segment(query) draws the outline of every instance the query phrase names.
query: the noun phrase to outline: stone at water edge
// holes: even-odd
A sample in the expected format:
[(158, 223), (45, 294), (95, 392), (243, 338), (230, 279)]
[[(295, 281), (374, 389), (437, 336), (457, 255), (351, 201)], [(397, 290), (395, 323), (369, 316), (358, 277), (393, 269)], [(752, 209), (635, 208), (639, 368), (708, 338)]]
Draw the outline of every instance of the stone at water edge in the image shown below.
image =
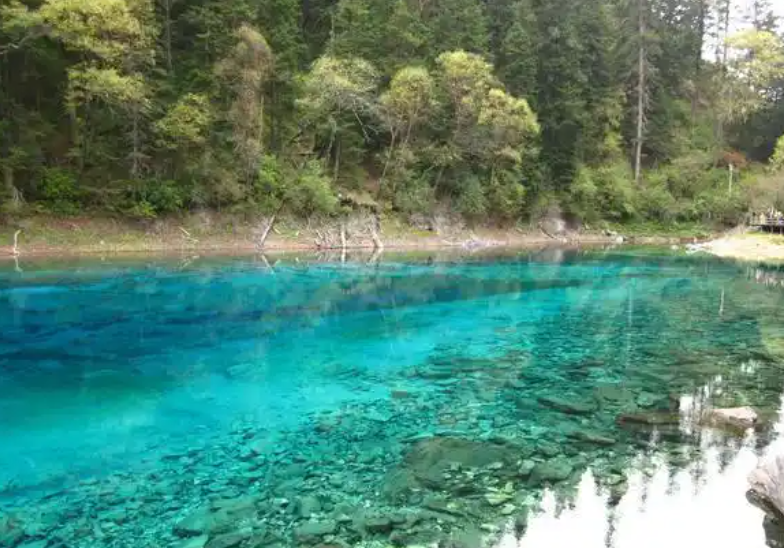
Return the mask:
[(765, 514), (763, 521), (763, 531), (765, 532), (766, 544), (769, 548), (784, 548), (784, 530), (778, 521)]
[(747, 499), (784, 527), (784, 454), (773, 458), (765, 459), (748, 477), (749, 487), (747, 494)]
[(751, 428), (758, 422), (758, 414), (750, 407), (739, 407), (737, 408), (714, 409), (708, 412), (707, 417), (709, 421), (717, 424), (726, 425), (733, 427), (745, 429)]

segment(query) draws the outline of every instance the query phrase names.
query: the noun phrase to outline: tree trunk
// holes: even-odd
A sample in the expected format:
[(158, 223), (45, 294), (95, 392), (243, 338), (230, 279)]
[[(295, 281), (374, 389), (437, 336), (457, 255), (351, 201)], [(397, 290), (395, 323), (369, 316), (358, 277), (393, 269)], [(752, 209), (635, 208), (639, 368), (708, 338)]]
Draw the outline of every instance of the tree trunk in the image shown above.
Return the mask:
[(75, 105), (69, 105), (67, 108), (70, 122), (71, 136), (71, 145), (78, 151), (77, 160), (78, 168), (80, 172), (84, 170), (84, 152), (82, 142), (80, 127), (80, 122)]
[(695, 64), (696, 62), (695, 70), (698, 77), (702, 70), (702, 54), (705, 41), (707, 12), (707, 0), (698, 0), (698, 39), (696, 51), (694, 52), (695, 56)]
[(645, 120), (646, 78), (646, 64), (645, 35), (646, 29), (644, 11), (644, 0), (640, 0), (638, 6), (638, 28), (639, 34), (638, 57), (637, 107), (635, 151), (634, 168), (635, 183), (639, 185), (641, 179), (642, 165), (642, 152)]
[(384, 246), (379, 234), (380, 230), (380, 220), (379, 216), (377, 212), (373, 212), (371, 221), (370, 226), (371, 232), (371, 236), (374, 245), (374, 249), (378, 250), (382, 250)]
[(164, 12), (164, 53), (167, 70), (171, 76), (174, 74), (172, 54), (172, 42), (171, 19), (171, 4), (172, 0), (162, 0)]
[(133, 107), (132, 116), (132, 127), (131, 131), (132, 151), (130, 174), (132, 179), (138, 179), (140, 172), (140, 147), (139, 124), (139, 115), (138, 108)]
[(379, 191), (384, 183), (386, 174), (387, 172), (393, 156), (394, 148), (396, 137), (396, 132), (392, 131), (390, 144), (385, 162), (380, 179), (379, 184)]
[(263, 249), (270, 232), (272, 229), (277, 216), (277, 211), (271, 217), (261, 235), (257, 243), (257, 247), (260, 249)]
[(347, 249), (346, 226), (345, 219), (341, 219), (340, 228), (341, 250), (341, 263), (345, 263), (346, 259)]
[[(727, 39), (729, 35), (732, 0), (722, 0), (717, 6), (718, 11), (717, 16), (717, 34), (719, 39), (717, 46), (717, 61), (720, 65), (719, 77), (720, 79), (720, 93), (727, 93), (727, 82), (729, 77), (727, 69), (728, 55), (728, 49)], [(716, 122), (716, 137), (719, 143), (723, 143), (725, 130), (725, 120), (720, 112)]]
[(730, 196), (731, 197), (733, 189), (734, 170), (734, 166), (731, 162), (728, 167), (729, 174), (728, 175), (728, 196)]
[[(19, 234), (23, 231), (19, 229), (15, 231), (13, 238), (13, 244), (12, 253), (14, 257), (18, 257), (20, 253), (18, 243)], [(18, 268), (18, 263), (17, 266)]]
[(729, 47), (727, 41), (728, 36), (729, 38), (730, 16), (732, 0), (726, 0), (726, 4), (723, 6), (724, 12), (722, 15), (723, 19), (722, 24), (723, 22), (722, 59), (722, 67), (726, 72), (726, 68), (728, 59), (728, 51)]
[(340, 155), (341, 151), (340, 140), (337, 140), (336, 145), (335, 154), (335, 158), (333, 172), (333, 182), (337, 182), (339, 174), (340, 164)]
[(9, 197), (10, 203), (10, 209), (15, 210), (19, 209), (21, 205), (21, 195), (14, 182), (14, 172), (12, 167), (8, 165), (4, 165), (2, 169), (4, 186)]

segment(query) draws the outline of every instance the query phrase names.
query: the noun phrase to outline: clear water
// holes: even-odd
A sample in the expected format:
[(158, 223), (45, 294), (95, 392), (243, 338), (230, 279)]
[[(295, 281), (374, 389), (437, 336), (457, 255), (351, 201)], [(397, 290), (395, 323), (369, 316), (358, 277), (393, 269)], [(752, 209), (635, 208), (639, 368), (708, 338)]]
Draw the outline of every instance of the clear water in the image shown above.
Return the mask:
[[(765, 547), (761, 513), (745, 501), (745, 478), (761, 454), (784, 450), (779, 434), (784, 368), (784, 298), (776, 273), (715, 260), (628, 253), (554, 251), (483, 257), (384, 257), (383, 261), (235, 260), (43, 263), (0, 265), (0, 547), (156, 547), (419, 546), (576, 547)], [(699, 416), (707, 406), (731, 407), (752, 404), (762, 414), (762, 426), (743, 435), (702, 426)]]

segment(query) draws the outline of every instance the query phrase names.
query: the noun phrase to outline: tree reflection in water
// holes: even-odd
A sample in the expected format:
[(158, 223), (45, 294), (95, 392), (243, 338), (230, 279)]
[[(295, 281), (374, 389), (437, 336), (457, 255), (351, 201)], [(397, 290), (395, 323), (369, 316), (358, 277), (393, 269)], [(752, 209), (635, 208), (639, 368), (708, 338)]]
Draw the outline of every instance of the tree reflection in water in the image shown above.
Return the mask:
[[(781, 405), (774, 430), (773, 441), (760, 453), (756, 448), (759, 442), (756, 435), (750, 433), (742, 440), (730, 440), (719, 433), (706, 430), (702, 433), (700, 457), (684, 468), (675, 469), (653, 443), (650, 451), (637, 457), (628, 474), (628, 489), (615, 506), (611, 505), (609, 491), (598, 486), (590, 469), (583, 475), (573, 502), (564, 505), (551, 490), (545, 493), (539, 512), (530, 517), (527, 530), (522, 538), (516, 538), (512, 525), (493, 548), (665, 548), (765, 548), (767, 544), (762, 524), (764, 514), (746, 501), (747, 477), (757, 464), (760, 456), (784, 453), (784, 405)], [(694, 402), (703, 398), (684, 397), (682, 401), (683, 429), (693, 429)]]

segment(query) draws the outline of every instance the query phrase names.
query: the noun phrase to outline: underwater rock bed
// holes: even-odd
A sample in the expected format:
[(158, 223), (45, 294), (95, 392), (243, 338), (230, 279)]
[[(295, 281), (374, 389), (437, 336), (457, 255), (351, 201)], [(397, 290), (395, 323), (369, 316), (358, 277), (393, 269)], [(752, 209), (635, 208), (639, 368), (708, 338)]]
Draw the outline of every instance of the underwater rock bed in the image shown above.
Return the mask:
[[(611, 505), (620, 503), (636, 474), (654, 475), (654, 459), (697, 475), (708, 451), (729, 463), (745, 443), (760, 451), (778, 434), (773, 426), (784, 378), (784, 300), (770, 288), (751, 285), (735, 267), (700, 262), (616, 259), (592, 256), (567, 258), (563, 263), (504, 261), (466, 263), (276, 267), (275, 273), (234, 264), (207, 272), (133, 271), (63, 287), (33, 279), (28, 288), (7, 283), (2, 330), (10, 340), (27, 341), (0, 354), (0, 404), (16, 422), (0, 422), (0, 434), (12, 444), (0, 449), (0, 548), (237, 548), (441, 546), (468, 548), (491, 546), (501, 535), (522, 537), (548, 497), (555, 497), (558, 508), (570, 508), (588, 471)], [(751, 431), (712, 428), (703, 421), (706, 409), (752, 406), (759, 416)], [(105, 295), (109, 304), (93, 308), (96, 293)], [(52, 324), (55, 308), (69, 311)], [(94, 428), (74, 430), (83, 421)]]
[[(227, 437), (213, 439), (161, 455), (153, 470), (143, 474), (116, 474), (100, 479), (86, 479), (58, 490), (18, 496), (14, 508), (4, 504), (0, 533), (0, 546), (28, 547), (149, 546), (200, 548), (312, 546), (357, 546), (378, 541), (396, 546), (419, 546), (448, 541), (470, 547), (483, 538), (487, 542), (510, 525), (522, 536), (529, 513), (535, 512), (544, 489), (554, 489), (567, 502), (582, 474), (589, 468), (617, 501), (626, 489), (626, 472), (633, 457), (647, 450), (653, 435), (662, 439), (655, 450), (680, 467), (700, 458), (699, 429), (690, 433), (680, 428), (670, 395), (652, 402), (651, 392), (619, 390), (608, 384), (598, 385), (582, 400), (520, 394), (519, 384), (530, 370), (518, 367), (521, 357), (515, 354), (494, 360), (473, 361), (469, 373), (459, 378), (433, 380), (428, 371), (443, 367), (443, 356), (419, 369), (401, 373), (399, 383), (406, 382), (406, 390), (392, 389), (388, 398), (371, 403), (353, 404), (332, 412), (313, 415), (304, 428), (278, 435), (250, 424), (238, 427)], [(587, 408), (603, 416), (586, 418)]]

